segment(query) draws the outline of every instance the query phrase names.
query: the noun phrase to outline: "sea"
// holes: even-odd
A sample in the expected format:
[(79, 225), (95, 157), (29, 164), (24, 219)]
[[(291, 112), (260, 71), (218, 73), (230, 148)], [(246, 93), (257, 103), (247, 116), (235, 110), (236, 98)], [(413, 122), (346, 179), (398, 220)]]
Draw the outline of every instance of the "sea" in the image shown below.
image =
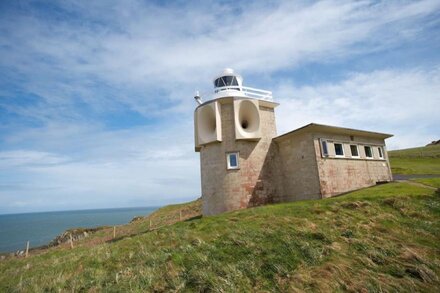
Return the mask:
[(14, 252), (18, 250), (24, 250), (28, 240), (30, 243), (30, 247), (37, 247), (47, 244), (57, 236), (62, 233), (67, 229), (80, 227), (89, 228), (100, 226), (111, 226), (129, 223), (135, 216), (145, 216), (151, 213), (159, 207), (137, 207), (135, 208), (124, 208), (98, 209), (67, 211), (44, 212), (0, 215), (0, 253), (7, 252)]

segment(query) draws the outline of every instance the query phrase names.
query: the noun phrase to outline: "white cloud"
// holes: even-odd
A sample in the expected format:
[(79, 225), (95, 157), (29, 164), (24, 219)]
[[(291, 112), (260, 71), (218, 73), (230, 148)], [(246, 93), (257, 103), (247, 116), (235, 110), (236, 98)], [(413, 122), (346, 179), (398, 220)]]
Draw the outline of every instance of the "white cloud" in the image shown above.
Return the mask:
[[(340, 81), (309, 86), (295, 84), (288, 75), (296, 69), (311, 64), (335, 64), (374, 52), (397, 49), (402, 43), (417, 42), (418, 38), (440, 22), (433, 16), (439, 11), (440, 1), (432, 0), (413, 2), (389, 1), (324, 1), (318, 2), (288, 1), (220, 3), (210, 1), (157, 5), (143, 1), (128, 0), (124, 1), (60, 1), (52, 13), (34, 10), (32, 3), (20, 3), (20, 9), (11, 14), (0, 12), (0, 70), (0, 111), (18, 118), (0, 126), (0, 199), (4, 210), (33, 209), (59, 209), (164, 203), (200, 195), (198, 156), (194, 152), (192, 127), (193, 90), (211, 88), (211, 77), (224, 67), (232, 67), (243, 74), (252, 87), (252, 77), (259, 76), (266, 80), (281, 104), (277, 111), (279, 132), (289, 131), (311, 121), (394, 133), (396, 137), (389, 141), (392, 147), (416, 146), (436, 138), (438, 121), (435, 110), (439, 108), (439, 69), (393, 69), (353, 74)], [(131, 116), (133, 111), (146, 118), (142, 126), (123, 126), (110, 129), (107, 120), (126, 112)]]
[(279, 133), (283, 133), (312, 122), (393, 133), (396, 137), (389, 139), (389, 147), (394, 148), (402, 148), (418, 146), (426, 144), (440, 136), (438, 128), (440, 124), (440, 117), (437, 112), (440, 107), (440, 67), (432, 70), (384, 70), (367, 73), (360, 73), (354, 74), (337, 83), (326, 83), (313, 86), (306, 86), (298, 87), (291, 83), (281, 83), (275, 93), (281, 105), (277, 109), (277, 121)]
[(13, 151), (8, 151), (0, 152), (0, 168), (18, 167), (22, 166), (35, 165), (51, 165), (60, 164), (66, 162), (68, 158), (54, 154), (46, 152), (19, 150)]
[[(165, 91), (176, 104), (182, 104), (195, 87), (209, 87), (210, 78), (213, 73), (226, 66), (232, 66), (243, 73), (269, 73), (282, 69), (296, 67), (305, 62), (333, 62), (338, 59), (385, 48), (403, 40), (413, 38), (428, 25), (422, 19), (440, 9), (440, 1), (426, 1), (414, 3), (395, 1), (380, 3), (369, 1), (356, 2), (324, 1), (310, 4), (285, 1), (270, 5), (239, 3), (221, 5), (211, 2), (204, 4), (185, 4), (181, 8), (174, 6), (158, 6), (137, 1), (110, 4), (106, 1), (87, 5), (74, 2), (60, 3), (65, 9), (82, 16), (77, 20), (73, 19), (54, 21), (35, 14), (6, 16), (1, 23), (7, 33), (0, 40), (6, 49), (1, 50), (3, 64), (31, 77), (22, 86), (46, 100), (51, 105), (71, 105), (73, 100), (81, 100), (95, 109), (111, 109), (121, 102), (146, 115), (156, 112), (153, 105), (162, 103), (160, 96), (151, 91), (152, 87)], [(107, 87), (114, 92), (114, 96), (96, 95), (95, 86)], [(130, 89), (137, 89), (137, 95), (120, 95)], [(188, 111), (188, 104), (184, 107), (171, 107), (175, 111)]]
[[(200, 194), (198, 154), (194, 153), (192, 123), (172, 126), (140, 127), (128, 130), (108, 131), (95, 126), (78, 126), (69, 130), (61, 125), (43, 129), (29, 130), (24, 133), (18, 133), (10, 137), (11, 145), (20, 144), (25, 140), (35, 149), (6, 151), (0, 152), (0, 175), (3, 174), (3, 182), (0, 186), (0, 197), (2, 201), (0, 212), (10, 210), (21, 211), (55, 209), (73, 209), (91, 207), (108, 207), (162, 205), (168, 203), (197, 198)], [(64, 157), (64, 153), (70, 154), (69, 158)], [(45, 152), (36, 149), (50, 150)]]

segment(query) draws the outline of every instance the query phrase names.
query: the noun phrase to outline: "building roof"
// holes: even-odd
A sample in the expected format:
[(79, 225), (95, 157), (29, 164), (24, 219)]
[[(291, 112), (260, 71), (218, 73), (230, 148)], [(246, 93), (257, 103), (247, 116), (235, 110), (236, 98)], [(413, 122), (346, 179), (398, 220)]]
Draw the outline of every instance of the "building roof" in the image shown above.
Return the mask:
[(315, 132), (323, 132), (339, 134), (352, 135), (384, 139), (394, 136), (390, 134), (354, 129), (320, 124), (311, 123), (304, 126), (281, 135), (274, 138), (274, 140), (281, 140), (290, 136), (302, 133), (310, 132), (314, 131)]

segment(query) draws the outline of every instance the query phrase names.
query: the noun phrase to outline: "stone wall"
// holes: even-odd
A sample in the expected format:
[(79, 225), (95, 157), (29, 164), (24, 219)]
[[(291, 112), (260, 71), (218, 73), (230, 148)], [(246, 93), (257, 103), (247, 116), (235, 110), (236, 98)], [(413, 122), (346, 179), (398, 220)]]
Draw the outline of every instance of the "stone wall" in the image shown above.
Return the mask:
[[(392, 177), (384, 140), (375, 138), (363, 137), (352, 137), (345, 135), (340, 135), (325, 133), (313, 133), (313, 140), (316, 158), (322, 197), (328, 197), (350, 191), (374, 185), (379, 182), (387, 182), (392, 181)], [(345, 158), (335, 158), (333, 142), (338, 142), (343, 143)], [(329, 157), (323, 157), (321, 153), (321, 148), (320, 139), (329, 139), (328, 145)], [(358, 147), (360, 158), (351, 158), (350, 144), (356, 144)], [(373, 159), (366, 158), (364, 149), (364, 145), (372, 146), (373, 154)], [(383, 147), (384, 159), (379, 158), (377, 147)]]
[[(278, 146), (282, 173), (282, 183), (284, 190), (282, 201), (289, 201), (309, 199), (317, 199), (323, 197), (328, 197), (354, 190), (374, 185), (379, 182), (391, 182), (392, 177), (384, 140), (376, 138), (338, 134), (322, 132), (301, 131), (301, 132), (279, 137), (274, 140)], [(335, 156), (334, 142), (343, 143), (345, 158), (340, 158)], [(350, 144), (358, 144), (359, 158), (351, 158)], [(321, 139), (326, 140), (329, 154), (327, 157), (322, 156)], [(363, 145), (372, 146), (373, 159), (366, 158)], [(379, 158), (377, 147), (382, 147), (384, 159)]]
[(282, 174), (282, 183), (284, 187), (283, 201), (291, 201), (307, 199), (316, 199), (321, 198), (320, 192), (319, 180), (313, 141), (311, 134), (306, 134), (294, 135), (282, 138), (276, 140), (279, 150)]
[[(326, 126), (312, 125), (278, 137), (276, 135), (274, 108), (277, 104), (259, 101), (261, 139), (236, 140), (235, 135), (234, 108), (234, 98), (221, 98), (216, 100), (220, 106), (222, 140), (200, 146), (203, 215), (211, 215), (270, 203), (323, 198), (374, 185), (379, 182), (391, 181), (392, 177), (384, 140), (388, 135)], [(226, 154), (239, 151), (239, 169), (228, 170)], [(343, 143), (345, 157), (336, 157), (334, 149), (334, 142)], [(359, 145), (359, 158), (351, 158), (350, 143)], [(364, 145), (372, 146), (374, 157), (370, 159), (365, 157)], [(327, 140), (328, 155), (322, 156), (321, 139)], [(382, 147), (384, 158), (379, 158), (378, 147)], [(359, 136), (347, 135), (347, 133), (363, 134)]]
[[(280, 201), (279, 197), (282, 193), (282, 186), (279, 182), (280, 175), (279, 171), (277, 150), (272, 144), (272, 138), (276, 136), (275, 116), (273, 107), (264, 107), (260, 105), (260, 124), (262, 128), (262, 138), (257, 141), (247, 140), (235, 140), (234, 112), (233, 99), (220, 99), (221, 108), (222, 142), (216, 142), (202, 146), (200, 150), (203, 209), (203, 215), (213, 215), (228, 211), (246, 208), (248, 207)], [(230, 152), (239, 152), (239, 170), (227, 170), (226, 154)]]

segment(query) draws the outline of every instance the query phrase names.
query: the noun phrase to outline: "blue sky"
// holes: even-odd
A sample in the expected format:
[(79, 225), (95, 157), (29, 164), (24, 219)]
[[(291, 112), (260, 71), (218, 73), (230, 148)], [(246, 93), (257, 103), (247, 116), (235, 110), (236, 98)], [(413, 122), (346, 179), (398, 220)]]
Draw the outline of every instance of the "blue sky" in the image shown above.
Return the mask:
[(193, 129), (194, 91), (209, 92), (212, 88), (212, 78), (225, 67), (232, 67), (243, 76), (245, 85), (270, 90), (280, 105), (276, 111), (279, 134), (313, 122), (392, 133), (396, 136), (387, 141), (389, 149), (419, 146), (440, 138), (440, 1), (252, 1), (143, 1), (0, 1), (0, 213), (157, 205), (190, 200), (200, 196), (199, 155), (194, 152)]

